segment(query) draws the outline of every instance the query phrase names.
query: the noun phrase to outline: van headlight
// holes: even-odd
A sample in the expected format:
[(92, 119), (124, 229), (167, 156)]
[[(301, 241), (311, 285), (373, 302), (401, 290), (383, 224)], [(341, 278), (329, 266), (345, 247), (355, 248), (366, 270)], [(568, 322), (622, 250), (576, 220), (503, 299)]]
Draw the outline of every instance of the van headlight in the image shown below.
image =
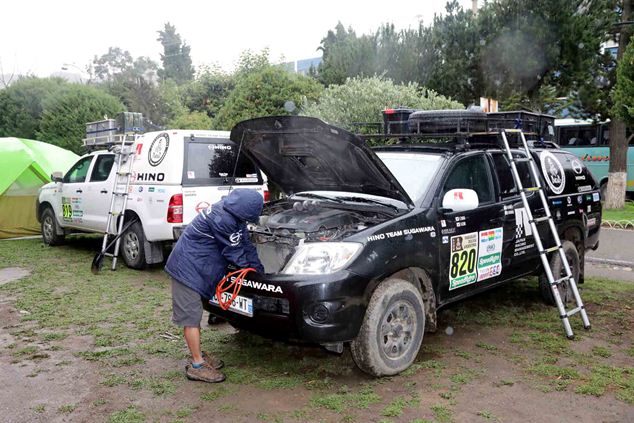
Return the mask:
[(295, 253), (285, 267), (282, 273), (287, 274), (327, 274), (335, 272), (343, 268), (357, 256), (363, 245), (358, 243), (348, 242), (318, 242), (314, 243), (307, 243), (300, 245)]

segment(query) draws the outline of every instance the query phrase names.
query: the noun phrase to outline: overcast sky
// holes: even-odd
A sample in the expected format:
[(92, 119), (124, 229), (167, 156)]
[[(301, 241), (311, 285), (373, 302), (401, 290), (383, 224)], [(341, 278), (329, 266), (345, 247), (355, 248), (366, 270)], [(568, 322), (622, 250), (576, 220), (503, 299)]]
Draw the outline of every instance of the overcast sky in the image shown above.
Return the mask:
[[(111, 45), (130, 51), (133, 56), (148, 56), (158, 61), (162, 46), (157, 40), (157, 32), (168, 21), (176, 26), (177, 31), (191, 47), (191, 54), (195, 65), (217, 63), (227, 70), (232, 69), (241, 52), (247, 48), (257, 52), (266, 47), (270, 48), (272, 60), (278, 61), (282, 55), (288, 61), (320, 56), (317, 50), (322, 38), (340, 21), (347, 27), (352, 26), (358, 34), (373, 32), (381, 23), (392, 22), (399, 28), (415, 27), (420, 19), (429, 24), (435, 14), (444, 12), (445, 0), (393, 1), (359, 0), (318, 0), (314, 1), (290, 0), (195, 1), (191, 0), (112, 0), (108, 1), (80, 0), (4, 0), (0, 6), (0, 73), (30, 73), (45, 77), (59, 71), (65, 62), (84, 69), (94, 56), (104, 54)], [(463, 7), (471, 7), (471, 0), (459, 0)]]

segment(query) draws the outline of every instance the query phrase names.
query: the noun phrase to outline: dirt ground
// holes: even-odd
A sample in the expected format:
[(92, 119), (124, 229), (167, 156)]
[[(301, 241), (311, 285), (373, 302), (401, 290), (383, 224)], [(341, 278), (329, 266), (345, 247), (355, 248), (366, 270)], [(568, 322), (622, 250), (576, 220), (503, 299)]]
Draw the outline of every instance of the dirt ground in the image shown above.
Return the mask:
[(0, 242), (0, 268), (19, 267), (26, 272), (10, 271), (22, 277), (0, 285), (0, 415), (3, 422), (248, 422), (473, 422), (491, 421), (508, 422), (629, 422), (634, 421), (634, 284), (597, 278), (588, 279), (582, 291), (594, 329), (586, 333), (575, 320), (576, 341), (566, 340), (555, 311), (541, 303), (535, 279), (521, 281), (465, 301), (439, 313), (439, 332), (426, 334), (420, 354), (412, 367), (397, 377), (374, 379), (357, 370), (347, 349), (342, 355), (330, 354), (318, 347), (286, 344), (235, 331), (227, 324), (208, 326), (203, 322), (203, 344), (205, 350), (221, 356), (226, 362), (227, 382), (214, 386), (185, 380), (186, 348), (169, 322), (169, 282), (159, 267), (139, 273), (124, 269), (93, 276), (88, 272), (94, 238), (76, 238), (67, 246), (47, 249), (36, 240)]

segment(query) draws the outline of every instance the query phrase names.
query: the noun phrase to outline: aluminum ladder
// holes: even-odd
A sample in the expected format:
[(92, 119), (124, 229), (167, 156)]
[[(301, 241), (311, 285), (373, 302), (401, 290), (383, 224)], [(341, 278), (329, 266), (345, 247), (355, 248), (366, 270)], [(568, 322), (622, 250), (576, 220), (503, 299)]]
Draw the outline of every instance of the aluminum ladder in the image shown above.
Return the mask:
[[(115, 271), (119, 252), (121, 238), (124, 228), (125, 211), (127, 206), (133, 164), (135, 159), (135, 152), (133, 149), (133, 140), (129, 139), (135, 135), (124, 135), (120, 135), (121, 141), (112, 147), (111, 151), (115, 153), (116, 169), (108, 215), (101, 250), (101, 254), (112, 258), (112, 264), (111, 269)], [(115, 242), (112, 254), (108, 252), (109, 246), (108, 240), (110, 235), (115, 235)]]
[[(506, 129), (500, 133), (506, 155), (510, 163), (512, 174), (519, 191), (541, 260), (546, 275), (548, 280), (568, 339), (573, 339), (574, 335), (569, 318), (577, 313), (581, 315), (584, 329), (588, 330), (591, 326), (575, 281), (573, 276), (554, 222), (544, 190), (541, 184), (534, 160), (523, 132), (519, 130)], [(538, 192), (545, 214), (541, 217), (534, 218), (526, 196), (526, 192)], [(573, 294), (577, 307), (567, 311), (558, 289), (559, 284), (567, 282)], [(555, 243), (554, 247), (544, 248), (541, 238), (537, 229), (537, 223), (548, 220), (550, 232)], [(551, 252), (558, 252), (565, 270), (565, 275), (556, 279), (552, 271), (548, 257)], [(520, 178), (516, 163), (528, 162), (531, 177), (536, 184), (532, 187), (524, 187)], [(518, 158), (513, 156), (506, 133), (513, 133), (517, 134), (521, 143), (521, 149), (525, 152), (526, 157)]]

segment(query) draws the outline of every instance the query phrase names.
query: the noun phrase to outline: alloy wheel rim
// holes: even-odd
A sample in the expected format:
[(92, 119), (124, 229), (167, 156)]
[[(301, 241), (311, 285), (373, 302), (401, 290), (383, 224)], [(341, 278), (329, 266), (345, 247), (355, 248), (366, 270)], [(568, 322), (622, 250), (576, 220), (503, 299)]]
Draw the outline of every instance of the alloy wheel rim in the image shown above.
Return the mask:
[(139, 242), (138, 238), (135, 233), (131, 232), (125, 235), (124, 249), (127, 257), (133, 260), (136, 259), (139, 253)]

